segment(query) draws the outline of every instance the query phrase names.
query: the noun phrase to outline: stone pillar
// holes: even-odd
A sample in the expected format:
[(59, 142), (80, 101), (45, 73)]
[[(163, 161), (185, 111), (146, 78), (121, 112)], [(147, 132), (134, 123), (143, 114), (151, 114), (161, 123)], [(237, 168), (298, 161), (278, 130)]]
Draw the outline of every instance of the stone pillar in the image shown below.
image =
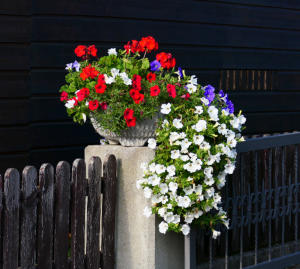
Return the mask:
[(143, 174), (140, 168), (140, 163), (150, 161), (154, 155), (154, 151), (146, 147), (125, 147), (117, 145), (97, 145), (85, 147), (85, 160), (87, 161), (93, 156), (97, 156), (104, 160), (107, 155), (112, 154), (116, 155), (118, 166), (117, 176), (118, 178), (117, 201), (116, 226), (116, 269), (184, 269), (184, 236), (170, 232), (165, 235), (159, 233), (158, 228), (159, 219), (153, 216), (146, 218), (143, 214), (143, 210), (146, 205), (150, 206), (144, 197), (142, 191), (136, 188), (136, 180), (141, 178)]

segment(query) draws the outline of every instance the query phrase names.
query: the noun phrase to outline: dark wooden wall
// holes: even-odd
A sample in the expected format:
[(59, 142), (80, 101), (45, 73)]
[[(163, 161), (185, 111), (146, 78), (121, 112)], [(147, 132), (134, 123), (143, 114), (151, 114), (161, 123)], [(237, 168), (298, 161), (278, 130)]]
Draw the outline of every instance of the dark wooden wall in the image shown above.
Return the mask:
[(299, 129), (300, 117), (300, 2), (296, 0), (224, 0), (220, 1), (182, 0), (147, 1), (127, 0), (54, 0), (50, 1), (28, 0), (1, 0), (0, 7), (0, 167), (21, 166), (26, 163), (38, 165), (44, 161), (55, 162), (60, 159), (70, 160), (82, 156), (84, 145), (99, 142), (90, 125), (82, 127), (74, 124), (67, 118), (64, 107), (58, 102), (57, 92), (64, 79), (64, 65), (74, 60), (73, 50), (77, 44), (95, 44), (99, 49), (99, 55), (106, 54), (109, 47), (119, 47), (127, 41), (151, 34), (159, 41), (161, 50), (173, 52), (178, 64), (192, 74), (197, 74), (202, 85), (209, 83), (230, 92), (230, 96), (238, 108), (242, 108), (246, 112), (248, 119), (247, 132), (252, 133), (290, 131)]

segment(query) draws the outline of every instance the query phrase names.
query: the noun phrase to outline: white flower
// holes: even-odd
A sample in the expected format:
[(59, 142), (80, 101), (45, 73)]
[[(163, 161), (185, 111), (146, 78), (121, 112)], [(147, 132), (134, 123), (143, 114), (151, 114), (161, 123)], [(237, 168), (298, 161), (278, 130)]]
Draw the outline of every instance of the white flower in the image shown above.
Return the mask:
[(159, 185), (160, 189), (160, 193), (165, 194), (168, 192), (168, 185), (166, 183), (162, 183)]
[(193, 140), (196, 145), (200, 145), (204, 140), (204, 136), (202, 135), (194, 135)]
[(193, 173), (197, 171), (197, 166), (193, 163), (189, 162), (189, 163), (184, 164), (183, 168), (188, 171), (188, 172)]
[(162, 200), (162, 196), (157, 195), (153, 195), (152, 198), (152, 204), (154, 205), (161, 202)]
[(171, 192), (175, 193), (177, 191), (178, 185), (178, 184), (174, 182), (170, 182), (169, 184), (169, 188)]
[(197, 208), (196, 208), (193, 210), (194, 218), (198, 219), (202, 214), (203, 216), (203, 211), (202, 211)]
[(164, 119), (162, 123), (162, 127), (165, 127), (169, 125), (169, 124), (168, 120)]
[(210, 117), (210, 119), (214, 121), (218, 121), (219, 120), (218, 115), (218, 109), (214, 106), (210, 106), (208, 109), (208, 113)]
[(233, 138), (227, 138), (227, 144), (230, 145), (228, 146), (232, 148), (236, 147), (237, 143), (237, 141)]
[(218, 127), (218, 133), (224, 135), (226, 135), (228, 131), (225, 124), (224, 123), (222, 124)]
[(170, 175), (171, 177), (175, 175), (176, 173), (176, 169), (174, 165), (171, 165), (167, 167), (167, 172), (169, 173), (169, 177)]
[(180, 157), (180, 153), (179, 150), (172, 150), (171, 153), (171, 158), (174, 159), (178, 159)]
[(215, 161), (216, 163), (216, 155), (209, 155), (206, 161), (207, 166), (208, 165), (212, 165)]
[(156, 147), (156, 140), (153, 138), (149, 138), (148, 141), (148, 147), (152, 149), (155, 149)]
[(215, 231), (217, 230), (212, 229), (213, 232), (212, 237), (213, 239), (217, 239), (217, 237), (222, 233), (219, 231)]
[(166, 196), (162, 196), (161, 202), (162, 204), (166, 204), (168, 201), (168, 197)]
[(168, 209), (172, 209), (172, 204), (168, 204), (167, 207)]
[(152, 214), (152, 212), (151, 208), (147, 207), (145, 207), (144, 210), (143, 215), (147, 217), (148, 219)]
[(189, 140), (185, 138), (185, 139), (181, 141), (180, 146), (181, 144), (181, 151), (182, 151), (189, 148), (189, 147), (192, 143), (193, 142), (189, 142)]
[(164, 216), (164, 220), (168, 223), (170, 223), (174, 221), (174, 216), (172, 212), (167, 212)]
[(233, 128), (240, 130), (241, 127), (239, 119), (236, 117), (234, 117), (231, 121), (230, 119), (230, 124), (231, 124)]
[(65, 107), (69, 108), (69, 109), (73, 108), (76, 102), (76, 100), (72, 99), (70, 100), (68, 100), (65, 105)]
[(185, 222), (188, 223), (192, 223), (192, 222), (194, 219), (194, 215), (189, 213), (189, 215), (188, 213), (185, 217)]
[(111, 73), (114, 79), (119, 73), (119, 69), (113, 68), (111, 69)]
[(229, 115), (229, 111), (227, 110), (222, 110), (222, 115), (227, 116)]
[(158, 210), (158, 214), (162, 217), (164, 217), (165, 213), (166, 215), (167, 209), (164, 207), (163, 207)]
[(136, 185), (137, 189), (141, 189), (142, 186), (141, 185), (146, 182), (145, 181), (144, 179), (140, 179), (136, 181)]
[(197, 195), (201, 195), (202, 193), (202, 189), (203, 191), (202, 184), (201, 186), (200, 184), (195, 187), (195, 192)]
[(105, 78), (105, 83), (107, 84), (111, 84), (115, 82), (115, 78), (114, 77), (110, 77), (105, 74), (104, 76)]
[(172, 223), (177, 224), (180, 222), (180, 216), (178, 215), (174, 215), (174, 219), (173, 219)]
[(198, 132), (200, 132), (206, 129), (207, 128), (207, 124), (205, 120), (199, 120), (196, 125), (193, 125), (192, 128)]
[(145, 198), (149, 199), (150, 198), (152, 194), (152, 190), (148, 187), (145, 187), (144, 192), (144, 194)]
[(190, 232), (190, 226), (186, 224), (182, 225), (182, 226), (181, 230), (184, 235), (188, 235)]
[(165, 172), (166, 171), (166, 167), (165, 166), (161, 164), (157, 164), (156, 167), (156, 172), (157, 174), (161, 174)]
[(191, 201), (189, 197), (187, 196), (185, 196), (181, 197), (183, 196), (178, 196), (178, 206), (184, 208), (186, 208), (190, 206), (191, 205)]
[(168, 224), (166, 222), (162, 221), (159, 225), (159, 232), (165, 234), (167, 232), (168, 228)]
[(199, 147), (201, 148), (199, 149), (207, 150), (208, 151), (211, 147), (209, 143), (205, 141), (203, 142), (202, 143)]
[(210, 167), (206, 167), (204, 170), (204, 173), (207, 178), (212, 178), (213, 174), (212, 176), (213, 168), (211, 166)]
[[(193, 162), (195, 162), (196, 161), (198, 156), (196, 155), (198, 154), (193, 153), (189, 153), (190, 160)], [(202, 162), (201, 163), (202, 165)]]
[(196, 106), (195, 108), (195, 112), (193, 113), (198, 114), (202, 114), (203, 113), (203, 109), (202, 106)]
[(183, 190), (187, 196), (188, 195), (189, 195), (193, 193), (194, 189), (190, 186), (183, 189)]
[(181, 154), (180, 159), (185, 162), (189, 160), (190, 159), (188, 155), (182, 155)]
[(149, 166), (149, 168), (150, 172), (154, 173), (156, 170), (156, 164), (155, 163), (151, 163)]
[(186, 86), (188, 93), (190, 93), (191, 94), (196, 92), (197, 90), (197, 86), (192, 84), (187, 84)]
[(196, 170), (201, 170), (202, 165), (202, 161), (200, 159), (196, 159), (197, 160), (193, 161), (193, 164), (196, 168)]
[(127, 85), (131, 85), (132, 84), (132, 80), (128, 78), (127, 79), (123, 79), (124, 84)]
[(208, 189), (206, 189), (205, 194), (208, 198), (212, 197), (214, 195), (215, 191), (213, 187), (212, 187)]
[(181, 138), (179, 134), (176, 132), (171, 132), (170, 135), (169, 139), (170, 143), (171, 144), (177, 140)]
[(152, 182), (150, 182), (152, 183), (148, 182), (154, 186), (158, 185), (159, 184), (161, 179), (160, 180), (160, 176), (159, 178), (155, 173), (153, 176), (149, 177), (149, 179), (150, 177)]
[(87, 117), (85, 113), (82, 113), (82, 117), (84, 122), (86, 122)]
[(167, 104), (162, 104), (161, 107), (161, 113), (164, 114), (169, 114), (171, 111), (171, 104), (169, 103)]
[(194, 75), (192, 75), (189, 81), (191, 84), (195, 85), (199, 84), (197, 82), (197, 77)]
[(184, 126), (183, 125), (181, 121), (181, 119), (174, 119), (173, 122), (173, 126), (178, 129), (180, 129)]
[(233, 174), (235, 167), (235, 165), (231, 163), (225, 165), (225, 170), (224, 171), (228, 174)]
[(246, 120), (247, 119), (243, 116), (245, 115), (240, 115), (238, 118), (241, 125), (245, 124)]
[(187, 180), (188, 181), (193, 181), (193, 178), (192, 177), (188, 177)]
[(131, 85), (132, 83), (131, 79), (129, 79), (127, 74), (124, 72), (120, 73), (119, 75), (122, 79), (125, 85)]
[(108, 50), (108, 55), (116, 55), (117, 57), (117, 53), (116, 48), (111, 48), (109, 49)]
[(209, 106), (209, 100), (204, 97), (202, 97), (201, 100), (203, 104), (207, 106), (208, 104)]
[(213, 178), (205, 178), (204, 183), (209, 186), (212, 186), (214, 183), (215, 182)]

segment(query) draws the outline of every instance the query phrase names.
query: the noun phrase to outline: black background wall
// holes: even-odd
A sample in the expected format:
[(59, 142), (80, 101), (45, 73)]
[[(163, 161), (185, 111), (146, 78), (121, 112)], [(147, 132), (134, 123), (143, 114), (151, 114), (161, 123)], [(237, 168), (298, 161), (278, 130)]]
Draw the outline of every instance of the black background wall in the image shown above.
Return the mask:
[(98, 143), (98, 137), (90, 126), (78, 126), (71, 122), (58, 98), (58, 89), (64, 80), (64, 70), (65, 64), (75, 59), (73, 51), (77, 44), (95, 44), (99, 50), (99, 55), (107, 53), (107, 49), (111, 47), (120, 48), (126, 41), (152, 35), (159, 41), (161, 51), (169, 51), (176, 57), (178, 65), (186, 69), (189, 74), (196, 74), (203, 85), (209, 83), (229, 92), (238, 109), (242, 107), (248, 118), (247, 133), (269, 133), (285, 131), (299, 130), (300, 104), (300, 2), (296, 0), (230, 0), (216, 1), (184, 0), (147, 1), (127, 0), (54, 0), (50, 1), (32, 0), (1, 0), (0, 6), (0, 172), (11, 166), (20, 168), (26, 164), (39, 165), (43, 162), (49, 161), (54, 164), (61, 159), (71, 160), (82, 156), (85, 145)]

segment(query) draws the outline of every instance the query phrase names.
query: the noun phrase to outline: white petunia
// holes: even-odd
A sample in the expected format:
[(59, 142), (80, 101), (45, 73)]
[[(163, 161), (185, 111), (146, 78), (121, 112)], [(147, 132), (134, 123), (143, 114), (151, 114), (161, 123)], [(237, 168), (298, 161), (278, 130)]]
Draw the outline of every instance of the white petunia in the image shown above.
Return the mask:
[(119, 73), (119, 69), (113, 68), (111, 69), (111, 73), (114, 79)]
[(194, 191), (196, 191), (194, 192), (198, 195), (201, 195), (202, 193), (202, 189), (203, 191), (202, 184), (201, 186), (200, 184), (196, 186)]
[(206, 197), (209, 198), (213, 196), (215, 192), (214, 188), (212, 187), (207, 189), (206, 188), (205, 193)]
[(156, 167), (156, 172), (157, 174), (161, 174), (165, 172), (166, 171), (166, 167), (165, 166), (161, 164), (157, 164)]
[(190, 224), (190, 222), (191, 224), (194, 219), (194, 214), (189, 213), (189, 215), (188, 213), (185, 217), (185, 222)]
[(201, 100), (203, 104), (207, 106), (208, 104), (209, 106), (209, 100), (204, 97), (202, 97)]
[(161, 177), (159, 177), (155, 174), (152, 176), (148, 178), (151, 178), (151, 184), (150, 182), (148, 183), (154, 186), (159, 185), (161, 179), (159, 178)]
[(234, 117), (231, 121), (230, 119), (230, 123), (232, 127), (238, 130), (240, 130), (241, 126), (239, 119), (236, 117)]
[(159, 225), (159, 232), (165, 234), (167, 232), (168, 228), (168, 224), (166, 222), (162, 221)]
[(70, 100), (68, 100), (65, 105), (65, 107), (69, 108), (69, 109), (73, 108), (76, 102), (76, 100), (72, 99)]
[(156, 140), (153, 138), (149, 138), (148, 141), (148, 147), (152, 149), (155, 149), (156, 147)]
[(197, 171), (197, 166), (193, 163), (189, 162), (189, 163), (184, 164), (183, 168), (188, 171), (188, 172), (193, 173)]
[(180, 146), (181, 144), (181, 151), (185, 150), (183, 149), (188, 149), (189, 147), (192, 143), (193, 142), (190, 142), (186, 137), (185, 139), (181, 141)]
[(149, 168), (150, 172), (154, 173), (156, 170), (156, 164), (155, 163), (151, 163), (148, 168)]
[(169, 173), (169, 177), (170, 175), (171, 177), (175, 175), (176, 173), (176, 169), (174, 165), (171, 165), (167, 167), (167, 172)]
[(182, 155), (181, 154), (180, 159), (185, 162), (190, 160), (189, 156), (187, 155)]
[(163, 207), (158, 210), (158, 214), (162, 217), (164, 217), (165, 213), (166, 215), (167, 209), (164, 207)]
[(169, 203), (167, 206), (168, 209), (172, 209), (172, 204)]
[(85, 113), (82, 113), (82, 117), (84, 122), (86, 122), (87, 117)]
[(218, 132), (219, 134), (226, 135), (228, 131), (226, 126), (224, 123), (222, 124), (218, 127)]
[(188, 208), (191, 204), (191, 199), (187, 196), (178, 196), (178, 206), (184, 208)]
[(193, 140), (196, 145), (200, 145), (204, 140), (204, 136), (202, 135), (194, 135)]
[(175, 193), (177, 191), (178, 185), (178, 184), (174, 182), (170, 182), (169, 184), (169, 188), (171, 192)]
[(182, 225), (182, 226), (181, 230), (184, 235), (188, 235), (190, 232), (190, 226), (186, 224)]
[(206, 167), (204, 170), (204, 173), (207, 178), (212, 178), (213, 177), (212, 172), (213, 174), (213, 169), (210, 165), (210, 167)]
[(202, 211), (197, 208), (196, 208), (193, 210), (194, 218), (198, 219), (199, 217), (203, 215), (203, 211)]
[(161, 113), (164, 114), (169, 114), (171, 111), (171, 104), (169, 103), (167, 104), (162, 104), (161, 107)]
[(197, 82), (197, 77), (194, 75), (192, 75), (189, 81), (191, 84), (195, 85), (199, 84)]
[(162, 196), (158, 195), (153, 195), (151, 201), (152, 199), (152, 204), (154, 205), (161, 202), (162, 200)]
[(145, 183), (145, 179), (140, 179), (136, 181), (136, 185), (137, 189), (141, 189), (143, 183)]
[(162, 123), (162, 127), (167, 127), (169, 124), (168, 120), (164, 119)]
[(170, 223), (174, 221), (174, 216), (172, 212), (167, 212), (164, 216), (164, 220), (168, 223)]
[(217, 237), (222, 233), (219, 231), (215, 231), (217, 230), (212, 229), (213, 232), (212, 237), (213, 239), (217, 239)]
[(246, 120), (247, 119), (243, 116), (245, 115), (240, 115), (238, 118), (241, 125), (245, 124)]
[(108, 55), (116, 55), (117, 57), (117, 53), (116, 48), (111, 48), (109, 49), (108, 50)]
[(172, 223), (177, 224), (180, 222), (180, 216), (178, 215), (174, 215), (174, 219), (173, 219)]
[(143, 213), (143, 215), (147, 217), (148, 218), (152, 215), (152, 211), (151, 208), (147, 207), (145, 207)]
[(198, 158), (197, 154), (193, 153), (189, 153), (190, 160), (193, 162), (195, 162), (197, 159)]
[(209, 143), (205, 141), (203, 142), (202, 143), (199, 147), (201, 147), (199, 148), (207, 151), (211, 148), (211, 147)]
[(176, 132), (171, 132), (170, 135), (169, 139), (170, 143), (171, 144), (177, 140), (181, 138), (179, 134)]
[(188, 84), (185, 86), (188, 92), (188, 93), (192, 94), (196, 92), (197, 90), (197, 86), (192, 84)]
[(200, 132), (206, 129), (207, 128), (207, 124), (205, 120), (199, 120), (196, 125), (193, 125), (192, 128), (198, 132)]
[(193, 193), (194, 189), (194, 188), (190, 186), (183, 189), (183, 190), (187, 196), (188, 195), (189, 195)]
[(225, 170), (224, 171), (228, 174), (233, 174), (235, 167), (235, 165), (231, 163), (225, 165)]
[(196, 106), (195, 108), (195, 112), (193, 113), (198, 114), (202, 114), (203, 113), (203, 109), (202, 106)]
[(162, 183), (159, 185), (160, 189), (160, 193), (165, 194), (168, 192), (168, 185), (166, 183)]
[(214, 183), (215, 182), (213, 178), (205, 178), (204, 183), (209, 186), (212, 186)]
[(180, 156), (180, 151), (178, 150), (172, 150), (171, 153), (171, 158), (174, 159), (178, 159)]
[(150, 197), (151, 199), (152, 191), (149, 187), (145, 187), (144, 190), (144, 194), (145, 198), (149, 199)]
[(183, 125), (181, 121), (181, 119), (174, 119), (173, 122), (173, 126), (178, 129), (180, 129), (184, 126)]
[(210, 117), (210, 119), (214, 121), (218, 121), (219, 120), (218, 115), (218, 109), (214, 106), (210, 106), (208, 109), (208, 113)]

